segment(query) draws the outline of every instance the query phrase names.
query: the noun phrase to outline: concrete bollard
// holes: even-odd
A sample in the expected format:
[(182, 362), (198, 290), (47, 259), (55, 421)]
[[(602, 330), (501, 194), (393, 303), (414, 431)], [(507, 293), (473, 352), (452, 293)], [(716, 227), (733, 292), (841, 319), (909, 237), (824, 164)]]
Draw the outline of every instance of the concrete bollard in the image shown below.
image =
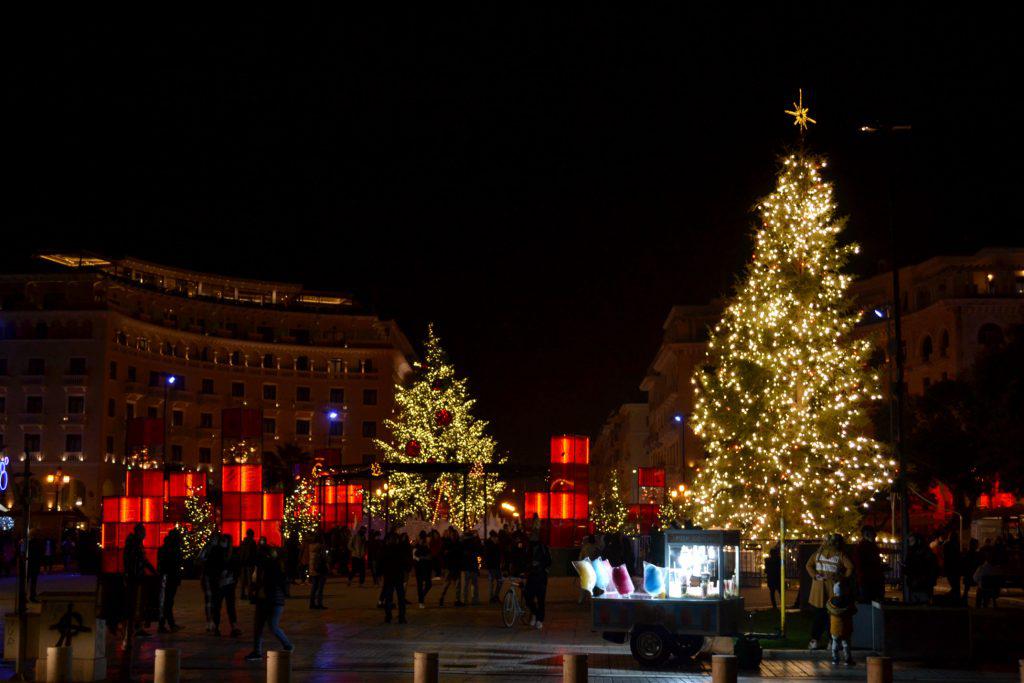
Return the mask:
[(154, 660), (154, 683), (179, 683), (180, 675), (180, 651), (177, 649), (156, 649)]
[(71, 680), (72, 658), (72, 650), (71, 646), (47, 647), (46, 670), (46, 683), (66, 683)]
[(867, 679), (868, 683), (892, 683), (893, 679), (892, 659), (890, 657), (874, 656), (869, 656), (867, 659)]
[(587, 654), (563, 654), (563, 683), (586, 683), (588, 680)]
[(712, 683), (737, 683), (738, 661), (736, 655), (716, 655), (712, 655)]
[(434, 652), (414, 652), (414, 683), (437, 683), (439, 674), (438, 654)]
[(291, 652), (282, 650), (272, 650), (267, 652), (267, 683), (291, 683)]

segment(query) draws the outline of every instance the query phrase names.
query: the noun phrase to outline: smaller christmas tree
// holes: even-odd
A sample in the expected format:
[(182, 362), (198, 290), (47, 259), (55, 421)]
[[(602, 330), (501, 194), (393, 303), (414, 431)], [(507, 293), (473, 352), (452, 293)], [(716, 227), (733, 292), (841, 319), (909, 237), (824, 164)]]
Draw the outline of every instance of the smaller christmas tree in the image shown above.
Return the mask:
[(595, 526), (595, 530), (600, 533), (606, 533), (623, 532), (627, 530), (628, 508), (622, 500), (619, 489), (619, 477), (617, 472), (612, 475), (610, 483), (602, 492), (591, 516)]
[(659, 507), (658, 522), (658, 528), (662, 530), (678, 527), (682, 527), (687, 516), (688, 508), (686, 501), (683, 497), (678, 495), (677, 491), (672, 490), (664, 495)]
[(190, 494), (185, 500), (185, 506), (184, 521), (181, 526), (182, 530), (183, 555), (187, 560), (197, 557), (215, 530), (213, 505), (207, 500)]
[(281, 525), (282, 536), (287, 539), (296, 537), (299, 543), (314, 534), (318, 529), (320, 514), (315, 502), (315, 492), (314, 485), (311, 479), (305, 477), (297, 480), (294, 491), (286, 495), (284, 503), (284, 516)]

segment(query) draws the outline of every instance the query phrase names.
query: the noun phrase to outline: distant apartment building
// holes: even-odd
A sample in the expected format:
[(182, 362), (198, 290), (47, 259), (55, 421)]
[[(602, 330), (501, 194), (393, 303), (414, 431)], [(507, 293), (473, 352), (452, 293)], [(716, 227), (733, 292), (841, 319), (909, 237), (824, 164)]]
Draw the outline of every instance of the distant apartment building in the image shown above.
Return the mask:
[(690, 381), (695, 369), (703, 363), (709, 328), (716, 324), (721, 314), (722, 302), (714, 301), (704, 306), (673, 306), (663, 326), (663, 340), (640, 386), (648, 397), (648, 438), (646, 446), (652, 466), (665, 468), (668, 485), (690, 484), (703, 456), (701, 443), (688, 426), (694, 406), (694, 391)]
[[(1024, 249), (986, 248), (971, 256), (940, 256), (900, 269), (902, 314), (902, 331), (905, 360), (905, 384), (910, 394), (920, 394), (933, 383), (962, 376), (985, 350), (1002, 344), (1010, 328), (1024, 324)], [(718, 322), (725, 302), (715, 301), (705, 306), (674, 306), (665, 322), (663, 341), (640, 386), (648, 398), (648, 456), (652, 464), (666, 468), (669, 487), (690, 483), (703, 457), (703, 447), (688, 425), (695, 401), (691, 378), (695, 369), (703, 363), (709, 329)], [(853, 282), (850, 293), (854, 304), (863, 312), (856, 333), (869, 336), (875, 344), (885, 372), (890, 372), (888, 342), (892, 334), (892, 298), (891, 271)]]
[[(409, 374), (413, 349), (395, 323), (363, 312), (352, 299), (339, 293), (311, 292), (296, 284), (241, 279), (163, 266), (131, 258), (113, 260), (53, 254), (44, 256), (50, 272), (0, 276), (0, 442), (13, 468), (27, 453), (43, 486), (43, 509), (79, 510), (92, 521), (99, 517), (101, 496), (122, 493), (127, 420), (136, 417), (166, 418), (166, 440), (161, 458), (177, 467), (214, 470), (221, 462), (221, 410), (242, 406), (262, 409), (263, 451), (291, 442), (308, 451), (326, 447), (341, 448), (345, 464), (363, 463), (375, 457), (374, 437), (383, 435), (382, 421), (392, 413), (395, 386)], [(51, 485), (45, 477), (59, 468), (64, 475)]]
[(629, 502), (638, 502), (637, 468), (651, 466), (650, 457), (646, 447), (648, 431), (648, 405), (644, 403), (626, 403), (611, 413), (592, 445), (590, 452), (591, 479), (596, 493), (600, 492), (615, 472), (619, 477), (621, 494)]

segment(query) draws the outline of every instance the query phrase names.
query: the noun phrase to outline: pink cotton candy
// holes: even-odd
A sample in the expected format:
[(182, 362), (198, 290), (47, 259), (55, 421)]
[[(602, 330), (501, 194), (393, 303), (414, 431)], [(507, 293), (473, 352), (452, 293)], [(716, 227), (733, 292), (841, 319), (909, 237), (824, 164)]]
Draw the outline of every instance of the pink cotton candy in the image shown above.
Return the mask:
[(629, 595), (634, 592), (634, 587), (628, 570), (625, 565), (616, 566), (612, 571), (612, 579), (618, 593), (622, 595)]

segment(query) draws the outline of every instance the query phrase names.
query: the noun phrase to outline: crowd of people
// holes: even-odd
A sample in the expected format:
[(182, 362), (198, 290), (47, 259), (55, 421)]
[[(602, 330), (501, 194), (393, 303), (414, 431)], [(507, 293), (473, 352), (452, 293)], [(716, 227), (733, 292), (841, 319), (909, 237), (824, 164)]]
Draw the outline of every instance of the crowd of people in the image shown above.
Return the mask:
[[(847, 545), (840, 534), (830, 534), (808, 560), (805, 568), (812, 581), (808, 602), (813, 615), (809, 648), (814, 650), (831, 639), (833, 661), (837, 663), (842, 659), (851, 665), (850, 643), (853, 617), (857, 604), (883, 601), (885, 597), (885, 570), (874, 529), (867, 525), (862, 529), (861, 538), (856, 544)], [(937, 534), (930, 545), (919, 533), (908, 537), (908, 553), (901, 566), (907, 585), (910, 604), (968, 605), (969, 589), (975, 588), (975, 607), (996, 606), (1010, 563), (1009, 544), (1020, 539), (988, 538), (980, 548), (977, 539), (971, 539), (966, 551), (962, 547), (959, 535), (955, 530), (946, 530)], [(772, 606), (776, 607), (776, 595), (780, 585), (779, 550), (776, 545), (766, 558), (765, 569)], [(950, 592), (940, 596), (934, 592), (940, 576), (946, 576)]]
[[(263, 657), (263, 633), (268, 628), (286, 651), (293, 647), (280, 625), (284, 607), (295, 583), (309, 583), (309, 610), (325, 610), (324, 589), (329, 576), (340, 577), (350, 585), (379, 587), (377, 606), (383, 610), (385, 623), (391, 623), (396, 611), (398, 624), (407, 623), (406, 586), (414, 576), (419, 609), (426, 608), (428, 596), (439, 581), (438, 607), (443, 607), (451, 589), (454, 607), (481, 604), (480, 583), (481, 571), (487, 571), (486, 600), (498, 603), (503, 576), (526, 577), (524, 596), (537, 629), (543, 626), (550, 554), (536, 531), (532, 533), (506, 525), (482, 538), (472, 529), (459, 533), (457, 529), (421, 531), (413, 538), (401, 532), (342, 528), (311, 534), (303, 543), (287, 542), (282, 550), (268, 545), (265, 538), (257, 539), (251, 529), (237, 546), (230, 535), (213, 532), (194, 561), (202, 590), (206, 632), (215, 637), (240, 637), (243, 633), (238, 614), (239, 598), (253, 604), (253, 649), (246, 660), (257, 661)], [(158, 582), (156, 617), (159, 633), (174, 633), (181, 629), (173, 611), (185, 564), (181, 531), (174, 529), (168, 533), (158, 551), (156, 565), (151, 564), (144, 551), (146, 530), (140, 523), (126, 540), (122, 558), (126, 591), (123, 617), (124, 637), (148, 638), (147, 576), (154, 575)]]

